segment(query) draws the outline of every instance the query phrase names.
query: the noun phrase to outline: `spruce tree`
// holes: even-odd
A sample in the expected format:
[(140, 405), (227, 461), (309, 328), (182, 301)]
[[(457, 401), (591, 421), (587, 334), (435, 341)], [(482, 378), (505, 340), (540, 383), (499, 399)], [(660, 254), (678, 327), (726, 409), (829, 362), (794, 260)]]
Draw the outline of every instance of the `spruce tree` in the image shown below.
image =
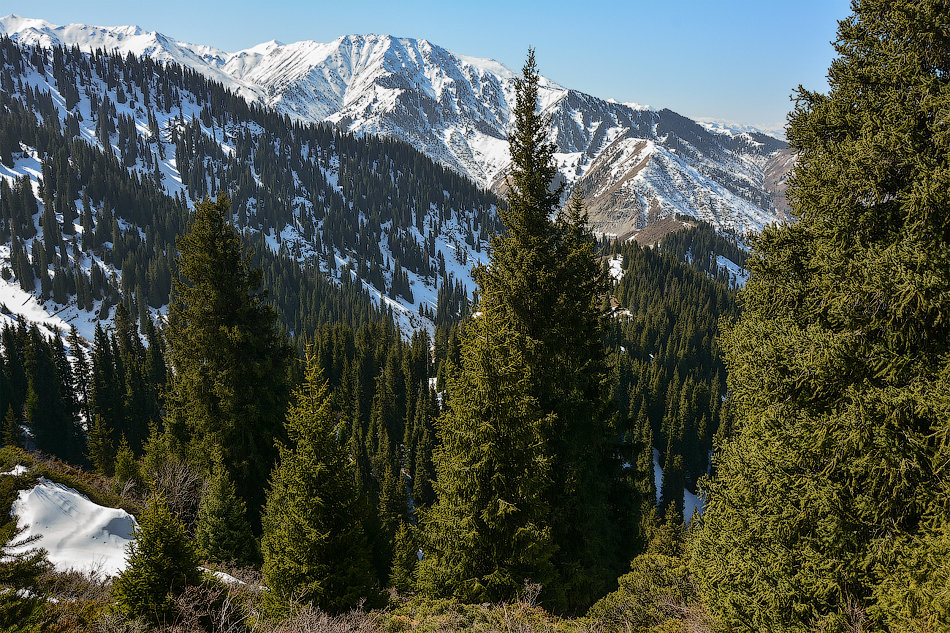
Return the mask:
[(250, 256), (245, 250), (240, 236), (230, 222), (230, 200), (224, 195), (197, 203), (188, 232), (178, 238), (179, 257), (166, 337), (173, 371), (167, 400), (171, 430), (181, 444), (189, 448), (190, 457), (210, 468), (211, 457), (219, 453), (242, 498), (246, 501), (252, 525), (259, 525), (259, 513), (264, 500), (264, 485), (275, 458), (274, 441), (279, 436), (288, 394), (286, 375), (290, 349), (277, 330), (275, 310), (265, 302), (266, 293), (261, 290), (262, 272), (250, 266)]
[(73, 358), (73, 373), (75, 398), (78, 411), (86, 418), (87, 422), (92, 419), (89, 407), (89, 381), (91, 370), (90, 364), (85, 352), (81, 338), (75, 326), (71, 326), (67, 341), (70, 354)]
[(753, 275), (745, 290), (743, 315), (724, 335), (734, 436), (719, 447), (715, 477), (708, 486), (706, 511), (693, 548), (693, 563), (705, 601), (730, 629), (755, 631), (858, 630), (922, 631), (950, 629), (950, 526), (946, 466), (950, 457), (950, 192), (948, 181), (947, 105), (950, 101), (950, 7), (945, 1), (861, 0), (853, 3), (854, 14), (840, 23), (827, 95), (800, 90), (788, 129), (789, 144), (799, 155), (787, 192), (798, 222), (765, 229), (748, 264)]
[(424, 537), (424, 558), (419, 567), (419, 587), (425, 594), (448, 596), (471, 603), (514, 599), (526, 580), (547, 585), (553, 578), (550, 507), (543, 496), (550, 482), (548, 449), (543, 439), (544, 426), (549, 423), (531, 393), (530, 371), (521, 352), (523, 336), (514, 331), (498, 311), (484, 311), (463, 330), (462, 366), (449, 382), (447, 409), (437, 422), (442, 445), (435, 453), (437, 502), (423, 515)]
[(393, 559), (389, 579), (389, 586), (403, 593), (409, 593), (415, 584), (415, 572), (418, 561), (418, 552), (417, 531), (407, 521), (401, 521), (393, 542)]
[(152, 498), (142, 516), (134, 539), (127, 547), (127, 567), (112, 583), (112, 596), (118, 609), (129, 618), (140, 618), (152, 623), (171, 624), (175, 615), (172, 597), (180, 593), (185, 587), (198, 584), (201, 579), (198, 560), (193, 543), (189, 539), (182, 524), (171, 512), (161, 498)]
[(112, 440), (112, 432), (102, 417), (97, 416), (90, 422), (87, 443), (87, 452), (86, 456), (88, 460), (99, 474), (111, 477), (115, 471), (116, 450)]
[(2, 433), (0, 433), (0, 437), (3, 445), (8, 446), (22, 447), (23, 443), (23, 435), (19, 418), (13, 411), (12, 406), (8, 406), (3, 421)]
[(313, 353), (309, 350), (305, 381), (294, 393), (294, 402), (286, 416), (286, 433), (290, 445), (280, 445), (279, 463), (272, 474), (263, 520), (262, 551), (265, 584), (280, 598), (312, 601), (325, 611), (339, 612), (356, 606), (361, 599), (370, 596), (372, 581), (369, 544), (363, 528), (364, 509), (356, 485), (355, 475), (348, 454), (336, 440), (336, 413), (332, 410), (328, 389)]
[(114, 474), (116, 486), (119, 489), (130, 484), (138, 487), (142, 487), (143, 481), (140, 465), (136, 459), (127, 438), (123, 435), (116, 453), (115, 460)]
[[(508, 177), (507, 205), (500, 213), (507, 232), (493, 239), (489, 266), (475, 270), (480, 299), (476, 331), (489, 321), (501, 329), (489, 347), (473, 333), (464, 344), (485, 348), (467, 351), (504, 366), (518, 367), (525, 372), (487, 376), (488, 360), (471, 364), (455, 387), (465, 389), (490, 381), (513, 403), (523, 400), (518, 414), (505, 414), (487, 401), (469, 401), (467, 396), (449, 391), (450, 412), (439, 431), (444, 446), (459, 451), (458, 456), (443, 452), (440, 476), (452, 476), (451, 461), (475, 458), (484, 447), (464, 441), (487, 441), (469, 434), (459, 441), (450, 437), (467, 414), (453, 406), (477, 406), (477, 416), (498, 416), (493, 420), (478, 420), (496, 433), (509, 424), (523, 424), (528, 410), (542, 423), (528, 427), (538, 434), (537, 447), (514, 459), (527, 465), (539, 459), (535, 452), (540, 449), (542, 461), (550, 460), (547, 483), (530, 493), (544, 499), (547, 510), (535, 516), (533, 500), (526, 503), (532, 508), (523, 520), (541, 533), (550, 533), (551, 545), (541, 568), (553, 563), (554, 575), (545, 572), (544, 602), (560, 610), (576, 611), (584, 608), (605, 592), (622, 568), (618, 561), (628, 560), (632, 552), (620, 550), (619, 512), (613, 512), (608, 498), (622, 470), (611, 438), (617, 435), (611, 423), (603, 302), (608, 290), (608, 280), (596, 257), (595, 246), (579, 194), (563, 209), (559, 208), (563, 187), (555, 185), (554, 145), (546, 140), (551, 125), (538, 110), (538, 93), (541, 80), (531, 51), (517, 85), (514, 125), (509, 141), (512, 160)], [(490, 594), (500, 596), (509, 580), (498, 558), (497, 582)], [(479, 514), (486, 509), (462, 501), (457, 507)], [(517, 442), (505, 450), (526, 450), (528, 443), (517, 449)], [(450, 491), (438, 483), (437, 490)]]
[(247, 519), (246, 505), (237, 495), (234, 484), (229, 477), (226, 470), (220, 463), (216, 463), (210, 480), (203, 494), (198, 513), (198, 522), (196, 528), (196, 542), (199, 552), (206, 560), (214, 562), (234, 562), (245, 565), (252, 564), (257, 558), (257, 545)]

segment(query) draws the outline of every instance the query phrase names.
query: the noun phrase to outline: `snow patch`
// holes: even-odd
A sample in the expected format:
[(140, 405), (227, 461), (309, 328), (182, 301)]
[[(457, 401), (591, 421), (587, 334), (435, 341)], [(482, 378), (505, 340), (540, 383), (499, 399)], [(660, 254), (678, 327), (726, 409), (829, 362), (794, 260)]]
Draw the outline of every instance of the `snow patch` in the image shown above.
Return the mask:
[(619, 255), (616, 255), (609, 260), (609, 274), (615, 281), (619, 282), (623, 277), (624, 271), (622, 267), (623, 265), (623, 257)]
[(20, 491), (11, 508), (11, 513), (17, 517), (18, 526), (23, 529), (21, 537), (38, 537), (37, 541), (11, 553), (36, 547), (46, 549), (49, 561), (60, 571), (76, 570), (87, 574), (97, 572), (107, 576), (115, 576), (125, 568), (127, 548), (138, 527), (135, 518), (124, 510), (99, 506), (75, 490), (41, 477), (34, 488)]
[(750, 277), (749, 272), (744, 268), (738, 265), (731, 260), (718, 254), (716, 259), (718, 268), (725, 270), (728, 274), (733, 285), (740, 288), (744, 286)]

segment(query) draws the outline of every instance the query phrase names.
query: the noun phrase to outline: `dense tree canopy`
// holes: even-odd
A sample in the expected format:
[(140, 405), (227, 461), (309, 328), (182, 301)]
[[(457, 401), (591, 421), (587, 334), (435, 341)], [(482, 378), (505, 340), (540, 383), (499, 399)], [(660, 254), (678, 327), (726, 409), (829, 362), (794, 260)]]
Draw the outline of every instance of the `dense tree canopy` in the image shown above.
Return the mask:
[(787, 192), (799, 221), (764, 231), (749, 263), (753, 275), (744, 295), (745, 311), (724, 337), (735, 428), (735, 437), (722, 445), (693, 559), (709, 606), (731, 627), (743, 630), (943, 630), (950, 626), (950, 600), (946, 591), (950, 570), (950, 507), (947, 492), (950, 425), (950, 137), (946, 132), (950, 105), (950, 5), (945, 1), (857, 0), (852, 16), (841, 22), (826, 95), (801, 90), (787, 133), (799, 157)]
[(173, 374), (169, 397), (170, 429), (195, 460), (210, 467), (210, 456), (220, 454), (250, 512), (253, 525), (263, 504), (263, 486), (275, 459), (274, 439), (281, 434), (281, 422), (288, 397), (287, 370), (291, 350), (276, 328), (276, 314), (261, 291), (261, 270), (252, 268), (239, 235), (230, 222), (230, 202), (225, 195), (198, 203), (188, 230), (179, 240), (178, 272), (174, 286), (167, 333)]
[(290, 442), (280, 446), (280, 460), (271, 477), (263, 521), (262, 551), (264, 560), (263, 571), (266, 585), (282, 599), (312, 602), (325, 611), (337, 612), (355, 607), (361, 599), (371, 597), (373, 581), (370, 562), (370, 547), (363, 527), (365, 509), (356, 486), (355, 472), (344, 447), (338, 443), (336, 418), (330, 402), (330, 394), (314, 355), (309, 353), (305, 381), (295, 392), (293, 404), (286, 418), (286, 434)]

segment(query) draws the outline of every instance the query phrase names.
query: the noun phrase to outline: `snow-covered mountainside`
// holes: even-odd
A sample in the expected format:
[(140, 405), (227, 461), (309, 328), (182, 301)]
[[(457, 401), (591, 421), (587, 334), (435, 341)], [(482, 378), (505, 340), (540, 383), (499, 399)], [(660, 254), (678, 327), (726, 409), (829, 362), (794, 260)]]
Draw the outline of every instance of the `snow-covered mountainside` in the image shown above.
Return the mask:
[[(502, 191), (508, 157), (506, 136), (510, 123), (517, 74), (496, 61), (458, 55), (427, 41), (380, 35), (350, 35), (325, 43), (307, 41), (285, 44), (273, 41), (233, 53), (183, 42), (135, 27), (56, 26), (40, 20), (10, 16), (0, 19), (0, 31), (21, 42), (119, 51), (182, 64), (224, 84), (240, 94), (303, 121), (327, 121), (353, 133), (381, 135), (403, 140), (483, 186)], [(705, 220), (720, 229), (755, 230), (784, 217), (782, 193), (766, 183), (771, 158), (786, 146), (784, 142), (755, 131), (700, 124), (670, 111), (603, 100), (544, 80), (540, 104), (553, 122), (552, 139), (557, 144), (560, 173), (584, 192), (596, 230), (620, 236), (658, 219), (678, 213)]]
[(27, 44), (2, 37), (0, 41), (0, 279), (0, 324), (22, 316), (52, 332), (74, 326), (90, 341), (98, 322), (109, 320), (120, 299), (142, 322), (164, 311), (168, 301), (176, 237), (184, 230), (191, 205), (220, 191), (230, 193), (235, 224), (255, 250), (268, 287), (288, 330), (309, 332), (320, 322), (358, 323), (373, 305), (391, 314), (406, 334), (454, 316), (474, 286), (469, 269), (486, 258), (489, 235), (498, 230), (495, 196), (402, 143), (375, 137), (358, 138), (325, 125), (297, 125), (265, 106), (257, 106), (197, 73), (143, 58)]

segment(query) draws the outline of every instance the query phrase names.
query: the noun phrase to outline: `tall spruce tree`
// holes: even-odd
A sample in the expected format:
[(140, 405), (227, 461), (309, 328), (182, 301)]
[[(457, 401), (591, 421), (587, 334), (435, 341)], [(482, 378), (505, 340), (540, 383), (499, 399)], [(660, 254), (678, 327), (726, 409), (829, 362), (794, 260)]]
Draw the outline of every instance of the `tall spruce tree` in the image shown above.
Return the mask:
[(719, 447), (716, 476), (707, 487), (708, 506), (693, 548), (693, 564), (708, 605), (732, 630), (767, 631), (845, 630), (932, 631), (950, 629), (950, 506), (947, 493), (950, 423), (950, 140), (947, 130), (950, 94), (950, 5), (944, 0), (856, 0), (853, 15), (840, 23), (827, 95), (800, 90), (788, 129), (789, 144), (800, 155), (787, 193), (799, 221), (763, 231), (748, 265), (753, 275), (744, 293), (745, 312), (724, 336), (735, 435)]
[(484, 311), (463, 329), (461, 369), (449, 379), (447, 408), (437, 423), (442, 444), (434, 456), (437, 472), (435, 487), (437, 502), (423, 515), (425, 556), (419, 567), (419, 587), (425, 594), (450, 596), (470, 603), (513, 599), (527, 580), (545, 585), (554, 579), (549, 505), (544, 496), (550, 484), (550, 461), (543, 428), (549, 423), (531, 393), (530, 371), (521, 352), (524, 336), (516, 332), (498, 310)]
[(9, 446), (22, 447), (23, 443), (23, 435), (21, 425), (19, 418), (13, 411), (12, 406), (8, 406), (3, 421), (2, 431), (0, 431), (0, 440), (4, 446)]
[[(531, 50), (518, 83), (513, 130), (509, 138), (512, 159), (506, 208), (500, 213), (507, 232), (493, 239), (489, 266), (475, 270), (480, 295), (479, 315), (465, 340), (467, 361), (449, 393), (449, 410), (439, 427), (443, 446), (437, 472), (447, 480), (436, 485), (441, 497), (430, 519), (430, 548), (447, 548), (439, 557), (459, 557), (441, 582), (471, 586), (469, 597), (478, 595), (484, 582), (493, 588), (482, 595), (512, 596), (512, 578), (535, 566), (525, 577), (544, 578), (546, 603), (560, 610), (581, 610), (609, 588), (631, 552), (621, 552), (617, 518), (607, 500), (621, 468), (610, 439), (615, 435), (607, 409), (609, 369), (604, 342), (604, 315), (601, 308), (608, 288), (579, 194), (559, 211), (563, 187), (555, 185), (554, 145), (546, 141), (550, 123), (538, 111), (539, 76)], [(454, 507), (450, 512), (488, 513), (495, 503), (514, 503), (503, 489), (519, 483), (499, 484), (501, 477), (519, 477), (509, 467), (549, 462), (543, 484), (529, 476), (516, 495), (518, 512), (499, 512), (496, 537), (509, 538), (516, 523), (543, 537), (544, 556), (532, 547), (508, 563), (487, 550), (495, 540), (472, 538), (469, 551), (450, 552), (452, 544), (436, 525), (449, 525), (439, 514)], [(477, 501), (460, 499), (465, 488), (450, 479), (471, 465), (471, 459), (485, 467), (481, 475), (490, 481)], [(466, 559), (483, 557), (497, 567), (476, 582)], [(512, 433), (512, 442), (490, 447), (506, 453), (483, 462), (481, 457), (498, 433)], [(489, 386), (497, 392), (490, 396), (465, 392)], [(515, 409), (506, 413), (498, 404), (503, 401)], [(499, 331), (486, 333), (487, 322)]]
[(365, 508), (359, 496), (353, 466), (345, 449), (337, 442), (337, 414), (331, 409), (331, 399), (316, 358), (309, 350), (304, 383), (296, 390), (294, 401), (286, 417), (286, 432), (290, 445), (280, 445), (280, 461), (273, 472), (263, 519), (262, 551), (265, 584), (281, 598), (311, 601), (325, 611), (339, 612), (356, 606), (361, 599), (371, 596), (373, 581), (369, 543), (363, 528)]
[(265, 302), (261, 270), (251, 268), (249, 254), (244, 250), (240, 236), (230, 222), (230, 200), (224, 195), (197, 203), (188, 231), (178, 239), (179, 257), (167, 332), (170, 362), (174, 370), (167, 400), (171, 428), (180, 443), (188, 448), (191, 457), (211, 469), (211, 457), (219, 453), (242, 498), (247, 503), (251, 524), (259, 527), (259, 512), (263, 504), (266, 479), (275, 460), (274, 441), (281, 433), (281, 423), (288, 398), (287, 369), (291, 349), (277, 331), (275, 310)]

